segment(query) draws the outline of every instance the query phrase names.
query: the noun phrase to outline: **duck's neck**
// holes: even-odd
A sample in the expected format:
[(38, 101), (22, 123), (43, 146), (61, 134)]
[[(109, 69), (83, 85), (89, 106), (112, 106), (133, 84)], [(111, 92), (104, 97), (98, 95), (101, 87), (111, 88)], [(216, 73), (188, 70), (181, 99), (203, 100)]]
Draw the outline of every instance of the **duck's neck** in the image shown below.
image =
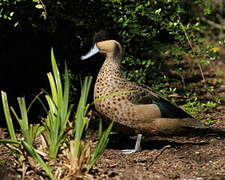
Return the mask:
[(116, 90), (114, 89), (118, 89), (120, 83), (123, 78), (123, 74), (121, 70), (120, 64), (114, 59), (106, 58), (105, 62), (104, 62), (98, 75), (96, 81), (94, 91), (94, 98), (97, 99), (103, 96), (110, 94)]
[(98, 76), (100, 76), (105, 79), (111, 78), (109, 79), (113, 80), (115, 78), (122, 78), (123, 76), (122, 70), (121, 69), (121, 65), (118, 63), (121, 62), (115, 59), (116, 58), (107, 57), (103, 64)]

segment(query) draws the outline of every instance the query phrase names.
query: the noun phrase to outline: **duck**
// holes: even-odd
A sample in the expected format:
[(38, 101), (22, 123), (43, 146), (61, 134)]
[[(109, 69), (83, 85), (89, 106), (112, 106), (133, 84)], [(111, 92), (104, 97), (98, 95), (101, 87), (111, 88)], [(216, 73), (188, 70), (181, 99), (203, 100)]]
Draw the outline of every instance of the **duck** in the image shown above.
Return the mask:
[(97, 77), (94, 87), (94, 102), (96, 110), (104, 117), (124, 127), (128, 127), (130, 129), (134, 129), (138, 134), (135, 148), (131, 150), (124, 150), (123, 153), (127, 154), (139, 151), (142, 134), (146, 136), (165, 134), (173, 134), (181, 131), (186, 128), (204, 128), (204, 124), (196, 119), (179, 107), (175, 105), (146, 85), (136, 82), (129, 81), (126, 79), (122, 70), (121, 61), (124, 55), (124, 51), (121, 45), (118, 41), (112, 39), (107, 40), (103, 40), (95, 42), (93, 47), (85, 56), (81, 56), (81, 60), (88, 59), (99, 52), (104, 55), (105, 59)]

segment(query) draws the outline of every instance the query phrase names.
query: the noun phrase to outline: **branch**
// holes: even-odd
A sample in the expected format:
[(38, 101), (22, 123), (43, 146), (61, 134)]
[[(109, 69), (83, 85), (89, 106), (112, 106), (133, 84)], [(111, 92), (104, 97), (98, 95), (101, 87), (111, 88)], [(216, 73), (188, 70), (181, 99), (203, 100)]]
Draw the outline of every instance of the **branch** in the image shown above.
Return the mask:
[(204, 23), (205, 22), (213, 27), (218, 29), (225, 30), (225, 26), (220, 24), (218, 24), (212, 21), (205, 18), (206, 17), (201, 17), (201, 19)]

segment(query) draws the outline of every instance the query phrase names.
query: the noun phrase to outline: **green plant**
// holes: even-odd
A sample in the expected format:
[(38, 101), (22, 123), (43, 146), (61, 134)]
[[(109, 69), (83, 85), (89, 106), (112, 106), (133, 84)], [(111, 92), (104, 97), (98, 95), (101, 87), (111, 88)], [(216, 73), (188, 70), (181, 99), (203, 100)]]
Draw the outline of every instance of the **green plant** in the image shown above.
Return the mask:
[(9, 109), (7, 94), (5, 92), (1, 91), (2, 102), (5, 116), (6, 121), (9, 133), (11, 140), (15, 140), (16, 142), (16, 136), (15, 131), (12, 120), (10, 113), (10, 107)]
[(75, 174), (80, 173), (80, 170), (85, 169), (90, 170), (94, 164), (104, 151), (108, 142), (109, 138), (109, 134), (111, 131), (113, 123), (111, 123), (107, 129), (108, 130), (103, 131), (102, 128), (102, 124), (100, 120), (98, 135), (99, 141), (96, 146), (96, 147), (93, 152), (91, 152), (90, 143), (91, 145), (90, 141), (84, 141), (82, 137), (85, 135), (89, 123), (89, 119), (84, 116), (87, 114), (89, 106), (90, 106), (87, 102), (88, 94), (92, 79), (92, 77), (86, 77), (83, 82), (81, 91), (81, 95), (75, 116), (75, 126), (73, 131), (74, 133), (74, 139), (70, 141), (70, 152), (69, 156), (70, 164), (74, 171), (71, 171)]
[(99, 142), (98, 143), (93, 154), (92, 154), (90, 159), (89, 160), (87, 168), (88, 170), (92, 168), (92, 167), (102, 154), (104, 151), (109, 140), (109, 135), (111, 131), (113, 124), (113, 122), (111, 123), (107, 129), (108, 130), (102, 131), (102, 122), (100, 121), (98, 133)]
[[(5, 140), (0, 140), (0, 142), (4, 143), (9, 146), (8, 147), (14, 151), (16, 151), (16, 156), (17, 156), (19, 160), (22, 155), (24, 160), (25, 153), (24, 155), (23, 149), (25, 149), (28, 154), (32, 157), (39, 163), (42, 168), (51, 179), (53, 178), (53, 175), (49, 166), (45, 163), (43, 159), (37, 152), (34, 146), (34, 139), (44, 130), (43, 127), (38, 124), (34, 125), (30, 124), (28, 121), (28, 114), (27, 116), (28, 111), (26, 107), (25, 101), (25, 97), (19, 98), (18, 99), (18, 103), (19, 105), (21, 118), (19, 118), (19, 117), (13, 108), (12, 106), (11, 109), (14, 115), (20, 126), (22, 138), (18, 138), (16, 137), (11, 115), (9, 109), (9, 107), (6, 93), (2, 91), (1, 93), (2, 97), (3, 104), (5, 116), (6, 118), (8, 130), (10, 133), (11, 139)], [(8, 145), (8, 144), (12, 144), (13, 145)], [(20, 162), (23, 163), (25, 162)]]
[(67, 138), (67, 134), (66, 130), (68, 123), (70, 114), (72, 109), (72, 105), (69, 104), (69, 103), (70, 82), (67, 67), (65, 69), (65, 77), (64, 86), (62, 86), (62, 82), (57, 65), (55, 59), (53, 52), (53, 50), (51, 50), (51, 58), (53, 74), (51, 72), (47, 74), (51, 90), (51, 94), (46, 93), (45, 97), (47, 101), (49, 110), (44, 124), (46, 131), (47, 129), (46, 140), (47, 141), (49, 148), (49, 157), (54, 160), (57, 156), (59, 148), (62, 142)]
[[(9, 133), (11, 139), (4, 139), (0, 141), (13, 151), (15, 156), (18, 160), (19, 165), (24, 166), (28, 166), (29, 163), (32, 168), (40, 167), (45, 172), (43, 175), (55, 180), (67, 180), (73, 177), (85, 176), (104, 151), (108, 142), (111, 129), (113, 123), (103, 132), (101, 122), (99, 125), (99, 141), (95, 149), (92, 149), (92, 142), (84, 137), (88, 128), (89, 120), (86, 116), (90, 106), (87, 102), (88, 94), (90, 88), (92, 77), (85, 77), (83, 84), (82, 84), (80, 100), (74, 117), (74, 122), (68, 121), (73, 107), (69, 102), (70, 82), (67, 67), (65, 67), (64, 84), (63, 85), (52, 49), (51, 54), (51, 61), (53, 73), (49, 73), (47, 74), (50, 86), (51, 94), (44, 91), (35, 97), (35, 98), (27, 109), (24, 97), (19, 97), (18, 101), (20, 113), (16, 113), (13, 107), (9, 107), (6, 93), (1, 91), (1, 93), (5, 116)], [(41, 102), (46, 110), (46, 116), (43, 120), (42, 125), (37, 124), (33, 125), (28, 121), (28, 113), (33, 103), (41, 94), (45, 94), (47, 105), (42, 101)], [(11, 115), (11, 111), (20, 126), (20, 134), (17, 138), (13, 122), (13, 118)]]
[(77, 105), (77, 110), (75, 114), (75, 125), (73, 130), (74, 136), (74, 140), (73, 138), (70, 142), (70, 149), (69, 160), (71, 165), (74, 170), (73, 174), (74, 173), (80, 173), (80, 170), (84, 169), (88, 162), (88, 159), (90, 155), (90, 142), (86, 142), (86, 144), (82, 139), (82, 135), (83, 137), (87, 129), (89, 123), (89, 119), (85, 117), (87, 113), (89, 106), (87, 103), (88, 94), (92, 79), (92, 77), (86, 77), (82, 85), (81, 91), (81, 95), (78, 106)]
[[(183, 105), (185, 111), (192, 115), (196, 115), (196, 118), (202, 119), (203, 117), (203, 113), (216, 107), (220, 103), (214, 100), (215, 101), (210, 100), (212, 101), (201, 102), (196, 94), (192, 94), (189, 98), (187, 103)], [(210, 124), (214, 123), (215, 121), (209, 118), (205, 118), (207, 119), (203, 119), (204, 122)]]

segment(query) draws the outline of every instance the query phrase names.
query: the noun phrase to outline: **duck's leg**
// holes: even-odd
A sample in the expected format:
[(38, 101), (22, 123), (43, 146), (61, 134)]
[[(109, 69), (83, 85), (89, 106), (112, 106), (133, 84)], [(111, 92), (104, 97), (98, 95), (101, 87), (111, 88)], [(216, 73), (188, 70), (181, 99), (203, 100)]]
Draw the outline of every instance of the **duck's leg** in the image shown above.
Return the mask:
[(124, 154), (129, 154), (141, 151), (141, 142), (142, 134), (138, 134), (137, 136), (136, 145), (135, 143), (135, 148), (134, 149), (130, 149), (122, 150), (121, 153)]

